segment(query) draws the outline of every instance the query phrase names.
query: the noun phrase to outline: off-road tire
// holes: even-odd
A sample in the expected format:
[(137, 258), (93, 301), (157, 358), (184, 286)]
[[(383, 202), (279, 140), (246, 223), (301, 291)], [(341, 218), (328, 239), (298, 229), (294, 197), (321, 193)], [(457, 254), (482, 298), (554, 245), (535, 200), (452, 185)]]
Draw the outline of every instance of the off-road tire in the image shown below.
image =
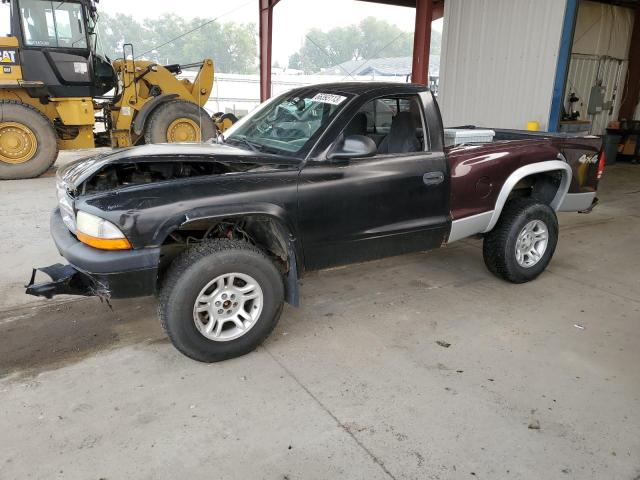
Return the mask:
[[(553, 209), (547, 205), (528, 198), (515, 198), (507, 202), (497, 223), (493, 229), (485, 235), (483, 245), (483, 254), (486, 267), (496, 276), (512, 283), (523, 283), (533, 280), (543, 272), (551, 260), (558, 241), (558, 223), (556, 215)], [(533, 266), (526, 268), (518, 264), (515, 251), (517, 238), (523, 227), (533, 220), (541, 220), (546, 225), (548, 233), (548, 242), (544, 253), (538, 262)]]
[(34, 107), (16, 100), (2, 100), (0, 104), (0, 122), (13, 122), (20, 123), (28, 127), (36, 137), (37, 149), (33, 157), (23, 163), (12, 164), (0, 160), (0, 180), (23, 179), (37, 177), (50, 168), (56, 161), (58, 154), (57, 136), (50, 120)]
[(168, 143), (167, 132), (169, 127), (173, 121), (179, 118), (186, 118), (192, 120), (200, 127), (201, 137), (201, 141), (206, 141), (212, 138), (216, 138), (216, 127), (210, 115), (202, 108), (196, 104), (183, 100), (177, 100), (169, 101), (158, 106), (151, 114), (145, 125), (144, 138), (146, 144), (161, 143)]
[[(188, 249), (173, 261), (165, 275), (159, 296), (158, 315), (163, 327), (174, 346), (181, 352), (192, 359), (203, 362), (216, 362), (240, 356), (249, 353), (262, 343), (275, 327), (282, 312), (284, 297), (283, 275), (262, 250), (247, 242), (222, 239), (205, 242)], [(203, 287), (217, 276), (234, 272), (243, 273), (252, 277), (258, 282), (264, 294), (262, 311), (254, 326), (243, 335), (233, 340), (225, 341), (216, 341), (206, 338), (196, 327), (193, 316), (194, 303)]]

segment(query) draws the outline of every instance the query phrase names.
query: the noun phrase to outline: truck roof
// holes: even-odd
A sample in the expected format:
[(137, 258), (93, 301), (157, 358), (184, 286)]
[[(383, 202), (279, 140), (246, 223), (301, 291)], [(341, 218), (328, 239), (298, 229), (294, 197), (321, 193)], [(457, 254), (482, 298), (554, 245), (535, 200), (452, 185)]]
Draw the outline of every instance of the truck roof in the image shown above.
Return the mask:
[(358, 94), (375, 92), (380, 93), (391, 91), (401, 93), (413, 93), (427, 90), (426, 86), (419, 84), (392, 82), (375, 82), (356, 81), (352, 82), (345, 82), (323, 83), (300, 87), (300, 89), (309, 88), (313, 88), (327, 92), (336, 93)]

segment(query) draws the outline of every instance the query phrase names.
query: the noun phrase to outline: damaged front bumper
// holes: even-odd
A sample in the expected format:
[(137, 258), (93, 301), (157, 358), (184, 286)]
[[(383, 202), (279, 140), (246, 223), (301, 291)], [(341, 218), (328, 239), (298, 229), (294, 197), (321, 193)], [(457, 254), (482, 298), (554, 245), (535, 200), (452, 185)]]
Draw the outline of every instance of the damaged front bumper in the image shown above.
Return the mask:
[[(79, 271), (74, 267), (70, 265), (55, 264), (47, 267), (34, 268), (29, 282), (26, 286), (26, 293), (30, 295), (44, 297), (50, 299), (54, 296), (63, 294), (68, 295), (97, 296), (109, 298), (109, 291), (103, 286), (98, 285), (90, 276)], [(35, 283), (36, 275), (39, 270), (49, 276), (52, 282)]]
[[(104, 251), (85, 245), (72, 235), (64, 224), (58, 208), (52, 214), (50, 226), (51, 234), (60, 254), (68, 261), (69, 265), (58, 264), (34, 269), (29, 283), (26, 287), (27, 294), (49, 298), (59, 294), (89, 296), (97, 296), (103, 299), (140, 297), (154, 294), (156, 290), (160, 252), (160, 248), (150, 248), (116, 251)], [(51, 278), (51, 282), (35, 283), (37, 271), (43, 272)]]

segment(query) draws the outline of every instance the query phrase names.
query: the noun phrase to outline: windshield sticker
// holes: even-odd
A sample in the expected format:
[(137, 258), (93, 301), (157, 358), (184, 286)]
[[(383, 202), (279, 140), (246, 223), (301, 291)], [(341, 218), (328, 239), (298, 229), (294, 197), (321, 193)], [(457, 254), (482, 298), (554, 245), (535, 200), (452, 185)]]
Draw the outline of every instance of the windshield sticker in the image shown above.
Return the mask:
[(343, 102), (347, 98), (344, 96), (334, 94), (322, 93), (318, 93), (310, 100), (321, 103), (326, 103), (334, 105), (338, 105)]

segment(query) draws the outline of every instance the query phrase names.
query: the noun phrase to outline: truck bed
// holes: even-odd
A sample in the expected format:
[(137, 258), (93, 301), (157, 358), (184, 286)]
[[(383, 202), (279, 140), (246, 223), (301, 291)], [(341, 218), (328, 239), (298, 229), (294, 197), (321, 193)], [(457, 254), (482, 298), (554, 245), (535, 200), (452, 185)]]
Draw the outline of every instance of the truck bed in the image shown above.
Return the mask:
[[(534, 132), (523, 130), (499, 129), (482, 126), (495, 131), (494, 141), (489, 143), (464, 144), (445, 148), (451, 170), (452, 185), (451, 208), (453, 220), (477, 214), (490, 208), (495, 202), (499, 192), (495, 187), (503, 184), (507, 177), (516, 169), (530, 163), (561, 159), (568, 163), (573, 171), (573, 179), (569, 189), (569, 194), (592, 193), (596, 191), (597, 185), (598, 154), (601, 148), (601, 138), (594, 136), (579, 136), (569, 133)], [(470, 126), (454, 128), (476, 128)]]

